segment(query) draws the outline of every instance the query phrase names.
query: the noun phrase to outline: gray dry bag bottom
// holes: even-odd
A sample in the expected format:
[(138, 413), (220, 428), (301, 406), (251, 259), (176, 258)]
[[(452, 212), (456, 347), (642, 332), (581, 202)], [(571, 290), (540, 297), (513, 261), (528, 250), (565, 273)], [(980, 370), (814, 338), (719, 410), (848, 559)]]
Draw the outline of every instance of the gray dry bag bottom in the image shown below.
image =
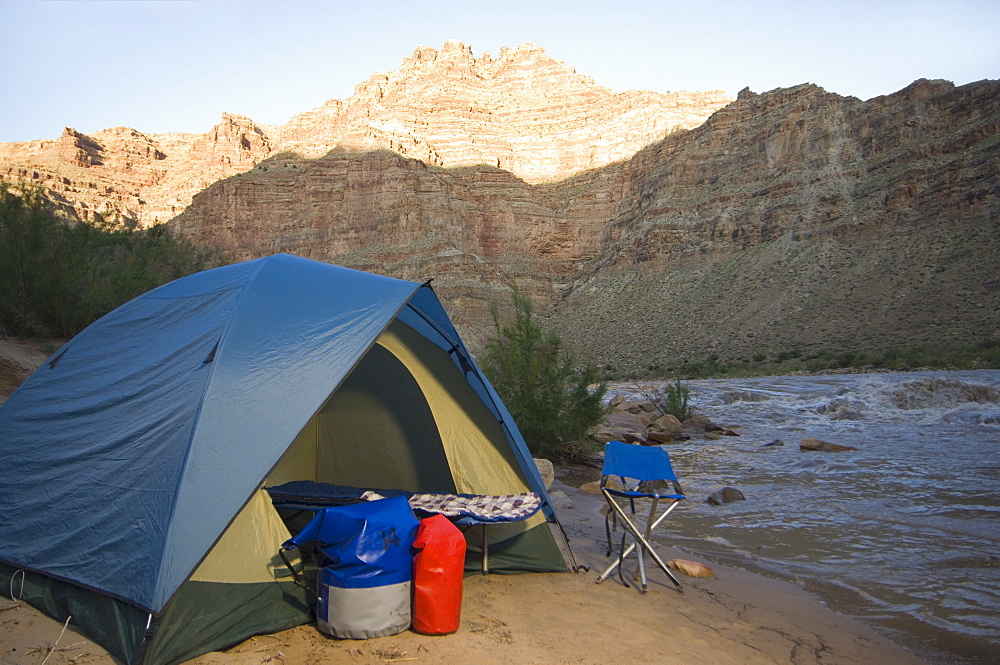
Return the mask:
[(411, 624), (411, 581), (382, 586), (363, 588), (345, 588), (328, 585), (320, 581), (317, 623), (319, 630), (334, 637), (344, 639), (365, 639), (395, 635), (409, 628)]

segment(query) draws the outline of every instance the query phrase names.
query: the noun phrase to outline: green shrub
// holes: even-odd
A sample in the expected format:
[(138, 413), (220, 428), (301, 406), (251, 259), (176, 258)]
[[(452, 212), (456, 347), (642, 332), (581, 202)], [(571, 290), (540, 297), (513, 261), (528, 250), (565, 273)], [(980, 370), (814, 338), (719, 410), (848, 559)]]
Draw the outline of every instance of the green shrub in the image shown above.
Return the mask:
[(39, 338), (70, 337), (117, 306), (159, 285), (215, 264), (216, 257), (172, 236), (162, 226), (137, 231), (111, 216), (100, 217), (93, 223), (71, 222), (61, 218), (40, 187), (24, 185), (14, 186), (0, 180), (0, 334)]
[(690, 404), (690, 390), (686, 387), (682, 385), (680, 378), (677, 378), (674, 384), (668, 385), (663, 389), (662, 408), (665, 414), (673, 415), (682, 422), (690, 418), (694, 415), (695, 411), (694, 407)]
[(607, 386), (601, 382), (593, 390), (590, 386), (598, 381), (598, 370), (593, 366), (577, 367), (574, 357), (564, 348), (558, 335), (552, 331), (544, 332), (533, 319), (531, 298), (514, 292), (513, 297), (514, 320), (503, 324), (496, 302), (490, 305), (496, 336), (487, 340), (481, 366), (513, 417), (531, 452), (534, 456), (562, 458), (570, 453), (566, 444), (583, 439), (591, 428), (602, 420), (605, 413), (603, 401)]

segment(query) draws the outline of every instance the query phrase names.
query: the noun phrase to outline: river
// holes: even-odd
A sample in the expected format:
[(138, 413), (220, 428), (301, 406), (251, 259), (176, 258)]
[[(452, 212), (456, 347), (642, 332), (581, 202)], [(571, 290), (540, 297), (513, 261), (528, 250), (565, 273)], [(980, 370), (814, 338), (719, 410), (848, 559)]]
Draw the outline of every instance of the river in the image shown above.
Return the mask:
[[(718, 424), (733, 428), (741, 436), (710, 440), (697, 437), (667, 447), (688, 499), (674, 514), (672, 527), (662, 537), (703, 558), (792, 581), (823, 599), (831, 608), (865, 621), (934, 663), (986, 665), (997, 661), (1000, 650), (1000, 381), (1000, 371), (882, 373), (687, 381), (694, 406)], [(857, 449), (838, 453), (800, 451), (799, 442), (808, 436)], [(726, 485), (740, 489), (747, 499), (718, 506), (705, 503), (707, 496)], [(634, 385), (618, 384), (608, 391), (636, 394)]]

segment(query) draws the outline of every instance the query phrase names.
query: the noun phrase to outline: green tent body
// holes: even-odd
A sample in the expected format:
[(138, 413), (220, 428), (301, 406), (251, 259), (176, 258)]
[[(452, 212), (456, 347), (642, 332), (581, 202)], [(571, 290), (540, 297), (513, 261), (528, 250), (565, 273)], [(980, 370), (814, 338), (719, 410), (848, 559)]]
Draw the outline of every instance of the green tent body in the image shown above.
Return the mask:
[(0, 585), (61, 621), (69, 617), (113, 654), (129, 664), (170, 665), (234, 644), (252, 635), (285, 629), (310, 621), (310, 603), (276, 553), (291, 532), (263, 489), (297, 479), (366, 488), (490, 495), (535, 492), (544, 498), (543, 510), (527, 520), (489, 527), (491, 572), (564, 571), (568, 567), (551, 527), (556, 521), (540, 476), (507, 410), (471, 358), (431, 287), (286, 255), (278, 255), (194, 274), (149, 292), (103, 317), (62, 347), (0, 407)]

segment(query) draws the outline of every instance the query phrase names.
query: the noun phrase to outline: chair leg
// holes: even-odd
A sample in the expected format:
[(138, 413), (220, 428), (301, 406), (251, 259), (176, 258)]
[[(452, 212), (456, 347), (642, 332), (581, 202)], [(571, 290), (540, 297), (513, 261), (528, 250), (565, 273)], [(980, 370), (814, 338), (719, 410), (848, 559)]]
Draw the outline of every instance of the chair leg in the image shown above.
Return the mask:
[[(649, 513), (647, 517), (645, 533), (645, 539), (650, 539), (654, 524), (660, 499), (655, 496), (650, 504)], [(642, 593), (646, 593), (648, 589), (644, 560), (644, 550), (640, 548), (637, 555), (638, 561), (638, 570)]]
[(640, 591), (644, 594), (648, 591), (648, 587), (644, 562), (643, 550), (641, 547), (637, 553), (638, 563), (638, 571), (640, 579)]
[[(619, 557), (606, 569), (602, 573), (596, 580), (597, 585), (601, 583), (615, 571), (623, 560), (636, 548), (636, 542), (633, 542), (624, 549)], [(646, 539), (647, 541), (652, 532), (677, 506), (678, 502), (674, 500), (650, 525), (647, 519)], [(618, 521), (631, 524), (625, 517), (618, 518), (618, 513), (623, 512), (609, 495), (605, 495), (606, 500), (610, 503), (614, 503), (618, 508), (613, 515)], [(682, 591), (676, 577), (671, 574), (669, 570), (665, 570), (666, 574), (677, 587), (679, 591)], [(656, 510), (651, 508), (650, 520)], [(610, 530), (609, 533), (609, 547), (608, 556), (610, 556)], [(632, 528), (628, 530), (632, 533)], [(640, 555), (642, 551), (640, 548)]]
[[(633, 536), (640, 547), (648, 553), (657, 565), (667, 576), (675, 586), (679, 592), (683, 592), (680, 584), (676, 577), (670, 571), (649, 542), (628, 518), (623, 509), (615, 501), (611, 500), (609, 495), (605, 491), (605, 495), (609, 500), (609, 505), (618, 515), (622, 523), (623, 528), (626, 528)], [(660, 517), (656, 521), (649, 529), (650, 530), (662, 520), (677, 504), (674, 502), (668, 510)], [(619, 560), (623, 558), (624, 554)]]

